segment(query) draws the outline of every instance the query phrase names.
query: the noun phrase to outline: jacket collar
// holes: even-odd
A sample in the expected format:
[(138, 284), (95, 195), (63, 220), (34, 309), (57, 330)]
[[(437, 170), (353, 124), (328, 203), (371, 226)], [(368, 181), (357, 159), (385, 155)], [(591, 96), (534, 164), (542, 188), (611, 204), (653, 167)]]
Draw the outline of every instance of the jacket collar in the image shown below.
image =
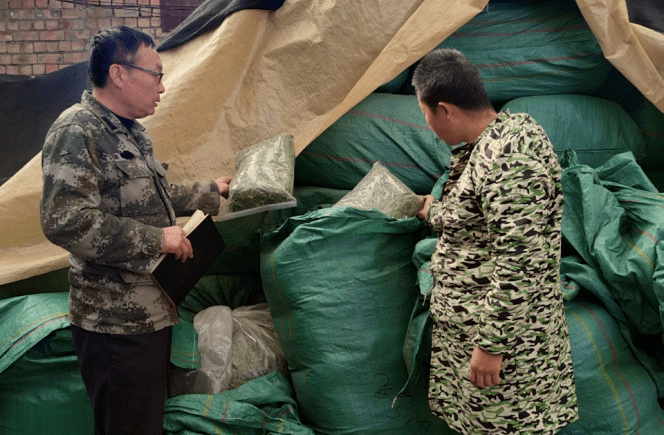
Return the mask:
[[(82, 95), (81, 104), (83, 105), (89, 110), (103, 123), (105, 127), (110, 133), (115, 134), (120, 131), (128, 133), (134, 136), (136, 136), (133, 131), (128, 131), (115, 114), (103, 105), (95, 98), (93, 97), (91, 91), (85, 90)], [(145, 131), (145, 127), (134, 119), (134, 124), (131, 130), (137, 130), (137, 132), (141, 132)]]

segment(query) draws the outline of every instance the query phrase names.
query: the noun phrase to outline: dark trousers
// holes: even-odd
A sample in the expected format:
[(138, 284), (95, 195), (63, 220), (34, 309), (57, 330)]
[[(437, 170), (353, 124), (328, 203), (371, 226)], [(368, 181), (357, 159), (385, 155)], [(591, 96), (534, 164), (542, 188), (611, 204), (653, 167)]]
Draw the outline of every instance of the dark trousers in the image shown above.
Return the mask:
[(134, 335), (122, 335), (91, 332), (72, 325), (72, 334), (81, 373), (92, 405), (95, 422), (95, 435), (163, 435), (164, 407), (167, 387), (171, 342), (172, 326), (153, 333)]

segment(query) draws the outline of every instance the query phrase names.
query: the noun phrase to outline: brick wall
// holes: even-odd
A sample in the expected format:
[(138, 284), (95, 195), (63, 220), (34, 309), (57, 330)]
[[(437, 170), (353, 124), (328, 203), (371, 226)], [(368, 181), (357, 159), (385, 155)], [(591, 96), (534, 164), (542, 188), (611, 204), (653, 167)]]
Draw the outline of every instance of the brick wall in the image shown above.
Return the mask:
[(161, 30), (159, 7), (160, 0), (72, 0), (68, 1), (48, 0), (0, 0), (0, 74), (19, 75), (43, 75), (86, 60), (90, 39), (100, 29), (114, 25), (125, 25), (138, 28), (152, 35), (157, 44), (167, 33)]

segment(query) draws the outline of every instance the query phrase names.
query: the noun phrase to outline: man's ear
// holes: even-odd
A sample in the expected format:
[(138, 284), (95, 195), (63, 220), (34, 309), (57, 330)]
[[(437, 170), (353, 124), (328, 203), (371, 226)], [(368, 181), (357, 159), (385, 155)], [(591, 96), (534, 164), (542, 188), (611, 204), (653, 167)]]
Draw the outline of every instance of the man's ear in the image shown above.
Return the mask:
[(449, 116), (451, 113), (451, 108), (449, 103), (442, 102), (438, 102), (437, 109), (439, 111), (447, 116)]
[(117, 88), (123, 88), (124, 82), (127, 78), (127, 73), (125, 69), (121, 66), (117, 64), (112, 64), (109, 68), (109, 79), (114, 83)]

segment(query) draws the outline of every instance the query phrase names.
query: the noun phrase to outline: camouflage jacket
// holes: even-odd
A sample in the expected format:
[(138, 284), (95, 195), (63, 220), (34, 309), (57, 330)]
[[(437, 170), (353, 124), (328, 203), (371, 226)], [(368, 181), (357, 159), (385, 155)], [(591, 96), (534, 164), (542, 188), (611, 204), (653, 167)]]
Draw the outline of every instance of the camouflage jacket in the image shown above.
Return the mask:
[[(451, 173), (442, 200), (433, 202), (427, 213), (427, 218), (439, 236), (431, 262), (434, 284), (430, 310), (433, 321), (432, 347), (429, 398), (432, 411), (446, 420), (453, 429), (465, 434), (502, 433), (552, 434), (577, 417), (577, 405), (569, 340), (559, 276), (563, 203), (560, 166), (554, 149), (541, 126), (527, 114), (512, 114), (503, 110), (475, 141), (453, 152)], [(476, 346), (503, 357), (500, 384), (484, 389), (474, 388), (469, 379), (471, 354)]]
[(160, 254), (164, 227), (175, 225), (175, 217), (190, 215), (198, 208), (208, 213), (217, 213), (220, 205), (219, 189), (214, 181), (189, 184), (168, 184), (165, 176), (168, 165), (154, 158), (150, 137), (137, 121), (129, 132), (116, 116), (86, 91), (81, 102), (63, 112), (48, 131), (42, 153), (43, 187), (40, 210), (42, 228), (48, 240), (70, 252), (70, 322), (87, 330), (123, 334), (135, 334), (149, 332), (177, 323), (177, 311), (155, 286), (148, 274)]

